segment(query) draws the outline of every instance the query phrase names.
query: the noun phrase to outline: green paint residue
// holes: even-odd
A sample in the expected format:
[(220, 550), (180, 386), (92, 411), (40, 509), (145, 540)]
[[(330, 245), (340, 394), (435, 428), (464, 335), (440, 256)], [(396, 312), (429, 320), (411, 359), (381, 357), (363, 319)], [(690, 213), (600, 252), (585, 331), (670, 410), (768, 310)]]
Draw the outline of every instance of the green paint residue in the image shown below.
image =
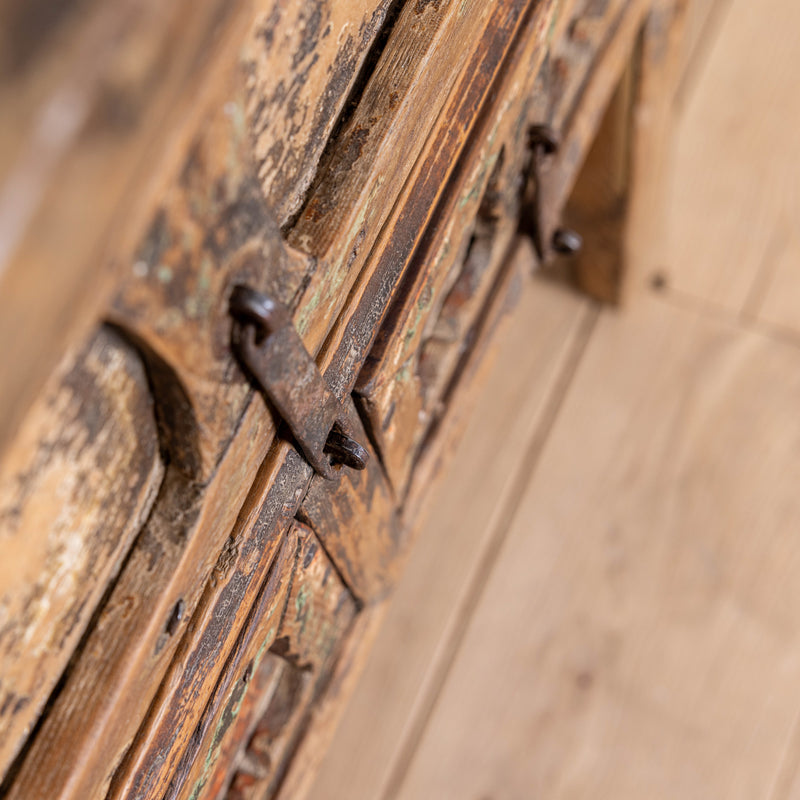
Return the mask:
[(161, 264), (157, 267), (156, 274), (159, 281), (163, 283), (168, 283), (172, 280), (173, 276), (172, 270), (168, 265)]
[(557, 19), (559, 18), (559, 14), (560, 0), (554, 0), (554, 10), (551, 18), (547, 36), (547, 45), (550, 46), (554, 37)]
[(188, 318), (195, 319), (200, 315), (200, 305), (196, 296), (189, 296), (186, 300), (184, 306)]
[[(225, 734), (232, 722), (236, 720), (240, 712), (249, 687), (249, 682), (242, 685), (242, 692), (236, 697), (236, 685), (230, 696), (234, 703), (225, 709), (216, 724), (212, 741), (204, 760), (203, 772), (199, 777), (192, 789), (190, 800), (196, 800), (205, 786), (219, 755), (220, 745)], [(274, 624), (268, 631), (264, 640), (253, 659), (252, 675), (256, 673), (267, 650), (273, 642), (277, 631)]]
[(295, 601), (296, 611), (298, 615), (303, 613), (304, 610), (310, 596), (310, 592), (307, 586), (303, 585), (299, 591)]
[(207, 254), (202, 257), (198, 278), (198, 285), (201, 291), (208, 292), (210, 288), (211, 284), (212, 262), (210, 257)]

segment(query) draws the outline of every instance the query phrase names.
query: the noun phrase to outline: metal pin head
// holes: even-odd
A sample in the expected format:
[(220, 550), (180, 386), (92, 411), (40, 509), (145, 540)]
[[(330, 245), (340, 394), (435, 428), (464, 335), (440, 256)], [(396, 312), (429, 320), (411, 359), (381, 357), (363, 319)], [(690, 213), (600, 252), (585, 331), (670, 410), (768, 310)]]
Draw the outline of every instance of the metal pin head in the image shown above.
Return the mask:
[(560, 228), (555, 231), (552, 240), (552, 247), (558, 253), (564, 255), (570, 255), (579, 252), (583, 244), (583, 240), (580, 234), (571, 229), (564, 228)]

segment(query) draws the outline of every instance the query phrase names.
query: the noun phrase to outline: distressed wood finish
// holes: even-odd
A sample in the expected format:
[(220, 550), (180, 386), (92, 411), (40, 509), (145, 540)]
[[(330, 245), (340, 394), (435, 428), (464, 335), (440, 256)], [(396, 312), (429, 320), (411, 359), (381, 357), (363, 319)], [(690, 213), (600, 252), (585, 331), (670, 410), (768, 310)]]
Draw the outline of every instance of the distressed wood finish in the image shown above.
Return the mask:
[(506, 253), (517, 223), (520, 197), (519, 177), (524, 165), (534, 76), (529, 67), (541, 49), (541, 39), (537, 34), (542, 18), (529, 21), (529, 34), (509, 56), (511, 69), (502, 74), (494, 98), (490, 100), (472, 137), (474, 144), (463, 154), (456, 173), (451, 178), (446, 199), (437, 207), (427, 235), (420, 245), (356, 388), (388, 475), (399, 498), (403, 496), (416, 453), (463, 347), (463, 342)]
[(4, 771), (16, 753), (25, 732), (31, 728), (91, 618), (108, 581), (112, 579), (153, 504), (163, 473), (153, 408), (144, 371), (136, 353), (112, 331), (102, 328), (81, 351), (73, 353), (61, 364), (6, 454), (0, 472), (0, 539), (3, 549), (0, 571), (0, 773)]
[(357, 606), (340, 580), (332, 563), (310, 529), (297, 524), (298, 537), (297, 560), (286, 612), (277, 633), (277, 640), (271, 651), (288, 662), (288, 668), (284, 668), (267, 708), (250, 737), (238, 769), (234, 774), (226, 796), (230, 800), (250, 800), (273, 795), (282, 781), (291, 755), (308, 723), (312, 705), (326, 688), (345, 633), (353, 622)]
[[(565, 144), (540, 189), (548, 198), (545, 225), (554, 226), (650, 5), (646, 0), (434, 0), (199, 1), (162, 7), (149, 0), (74, 0), (45, 9), (40, 0), (22, 10), (0, 0), (0, 95), (18, 125), (0, 124), (0, 345), (17, 344), (0, 370), (9, 397), (0, 402), (0, 521), (7, 525), (11, 556), (0, 569), (0, 742), (0, 794), (10, 799), (301, 797), (374, 634), (430, 490), (463, 419), (461, 396), (472, 383), (492, 333), (515, 297), (529, 259), (508, 259), (525, 202), (529, 126), (546, 118), (564, 132)], [(337, 469), (333, 482), (314, 475), (273, 408), (240, 367), (231, 344), (230, 295), (242, 283), (285, 305), (304, 344), (372, 456), (364, 472)], [(29, 413), (10, 450), (3, 443), (65, 346), (79, 343)]]
[[(56, 5), (3, 3), (3, 67), (0, 77), (0, 263), (0, 345), (14, 356), (0, 360), (0, 384), (4, 388), (0, 410), (0, 447), (7, 442), (37, 390), (69, 344), (89, 335), (131, 248), (142, 231), (151, 199), (160, 186), (160, 177), (185, 145), (185, 139), (216, 89), (216, 75), (226, 72), (251, 16), (250, 2), (210, 0), (164, 4), (150, 0), (118, 0), (111, 4), (84, 0)], [(131, 205), (130, 196), (141, 198)]]
[[(395, 511), (395, 499), (384, 477), (381, 463), (369, 447), (370, 458), (364, 471), (343, 469), (336, 484), (319, 476), (314, 477), (298, 512), (298, 517), (311, 527), (333, 560), (346, 584), (358, 600), (368, 605), (383, 599), (392, 586), (407, 546), (406, 529), (400, 524)], [(365, 443), (368, 439), (353, 404), (348, 402), (347, 411), (357, 439)]]
[[(272, 660), (268, 659), (269, 648), (274, 642), (287, 604), (296, 566), (298, 542), (296, 531), (292, 528), (282, 542), (276, 558), (236, 641), (234, 650), (228, 656), (183, 752), (175, 770), (164, 769), (159, 763), (161, 784), (168, 783), (167, 787), (158, 787), (165, 798), (216, 796), (220, 788), (215, 780), (226, 775), (233, 754), (231, 750), (234, 745), (238, 748), (239, 740), (230, 738), (229, 731), (237, 732), (238, 726), (249, 723), (254, 703), (270, 695), (280, 674)], [(147, 783), (138, 782), (135, 795), (128, 792), (123, 796), (156, 796), (157, 781), (152, 780)], [(167, 741), (160, 744), (172, 756), (175, 751), (174, 743)], [(153, 766), (157, 761), (149, 763), (151, 776), (156, 777)], [(217, 769), (219, 764), (223, 765), (223, 771)]]
[(554, 253), (551, 243), (555, 232), (560, 227), (563, 211), (609, 102), (632, 54), (647, 11), (647, 4), (642, 0), (633, 0), (627, 3), (608, 3), (599, 24), (593, 26), (580, 19), (571, 27), (570, 32), (554, 49), (545, 83), (550, 99), (543, 121), (551, 126), (560, 140), (557, 152), (545, 162), (533, 187), (528, 187), (539, 197), (540, 217), (536, 220), (538, 238), (543, 243), (545, 260), (551, 259)]
[[(226, 681), (231, 662), (241, 658), (242, 637), (251, 636), (250, 628), (267, 613), (257, 607), (266, 601), (263, 586), (276, 571), (282, 573), (287, 569), (282, 541), (289, 526), (287, 514), (281, 510), (285, 499), (284, 484), (304, 474), (296, 456), (266, 488), (263, 495), (248, 499), (239, 523), (232, 533), (192, 616), (188, 630), (163, 680), (160, 691), (153, 701), (153, 710), (138, 733), (136, 745), (126, 755), (125, 764), (115, 773), (113, 797), (162, 796), (174, 770), (187, 761), (187, 748), (191, 747), (198, 727), (205, 724), (206, 710), (197, 699), (212, 695), (218, 685)], [(276, 551), (284, 556), (276, 564)]]
[(299, 209), (317, 171), (318, 163), (356, 79), (385, 20), (390, 0), (326, 0), (289, 4), (261, 0), (253, 35), (248, 38), (244, 55), (248, 73), (248, 111), (253, 137), (253, 153), (257, 166), (256, 172), (266, 199), (281, 225), (285, 224)]
[[(317, 270), (303, 296), (304, 309), (296, 319), (299, 330), (316, 351), (317, 334), (309, 328), (311, 315), (316, 319), (339, 313), (359, 276), (361, 284), (373, 275), (381, 282), (395, 281), (400, 274), (390, 269), (379, 275), (374, 271), (383, 264), (383, 258), (371, 259), (367, 270), (362, 269), (393, 206), (395, 210), (394, 228), (409, 210), (405, 203), (420, 203), (421, 212), (412, 215), (417, 225), (410, 231), (403, 227), (399, 254), (388, 250), (385, 257), (402, 265), (421, 234), (433, 203), (441, 194), (466, 136), (474, 124), (475, 106), (501, 64), (512, 34), (524, 21), (523, 11), (531, 6), (519, 0), (505, 0), (489, 13), (486, 6), (476, 13), (465, 13), (469, 8), (456, 3), (407, 4), (408, 14), (399, 18), (374, 74), (340, 139), (332, 140), (330, 161), (323, 160), (320, 179), (295, 227), (288, 233), (289, 244), (323, 258), (326, 268)], [(433, 165), (439, 181), (416, 197), (406, 194), (404, 186), (414, 166), (413, 183), (434, 178), (417, 168)], [(436, 56), (449, 65), (443, 81), (429, 82), (420, 68)], [(404, 39), (416, 30), (421, 15), (438, 26), (432, 41), (425, 35), (412, 44)], [(552, 12), (547, 2), (536, 18), (541, 27)], [(449, 91), (460, 75), (472, 76), (455, 91)], [(433, 124), (441, 117), (443, 124), (432, 134)], [(451, 52), (453, 40), (459, 42), (456, 55)], [(393, 65), (398, 61), (404, 68), (393, 73)], [(402, 189), (403, 193), (400, 208), (395, 204)], [(437, 164), (436, 149), (443, 163)], [(402, 118), (403, 124), (391, 124)]]
[(241, 46), (249, 78), (247, 109), (256, 141), (252, 152), (259, 168), (251, 177), (260, 182), (281, 223), (296, 208), (316, 169), (318, 159), (384, 18), (388, 2), (316, 0), (289, 8), (273, 0), (206, 0), (165, 5), (151, 0), (117, 0), (113, 3), (82, 0), (45, 8), (40, 1), (19, 6), (4, 2), (0, 15), (0, 105), (4, 110), (0, 131), (0, 343), (16, 355), (0, 362), (0, 383), (5, 389), (0, 407), (0, 447), (9, 439), (28, 403), (69, 343), (86, 335), (128, 265), (168, 176), (182, 160), (187, 143), (210, 104), (216, 100)]

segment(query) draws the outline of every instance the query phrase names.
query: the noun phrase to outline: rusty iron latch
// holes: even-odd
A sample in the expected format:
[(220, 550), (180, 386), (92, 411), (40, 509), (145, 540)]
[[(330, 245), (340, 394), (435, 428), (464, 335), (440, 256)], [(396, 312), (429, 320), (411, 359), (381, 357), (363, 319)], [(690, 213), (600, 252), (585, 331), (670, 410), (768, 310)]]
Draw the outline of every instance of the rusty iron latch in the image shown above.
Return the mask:
[(333, 465), (339, 463), (358, 470), (365, 469), (369, 454), (355, 439), (343, 405), (333, 393), (308, 352), (295, 328), (289, 311), (285, 306), (248, 287), (239, 285), (234, 288), (229, 307), (233, 319), (232, 346), (240, 361), (289, 427), (298, 446), (316, 472), (329, 480), (337, 476)]
[(525, 191), (526, 201), (523, 205), (521, 223), (524, 231), (530, 234), (541, 263), (548, 261), (553, 253), (570, 254), (578, 252), (582, 246), (582, 238), (576, 231), (558, 226), (554, 231), (549, 219), (545, 186), (546, 171), (552, 158), (558, 151), (560, 143), (557, 133), (548, 125), (533, 125), (529, 132), (529, 146), (531, 153), (529, 184)]

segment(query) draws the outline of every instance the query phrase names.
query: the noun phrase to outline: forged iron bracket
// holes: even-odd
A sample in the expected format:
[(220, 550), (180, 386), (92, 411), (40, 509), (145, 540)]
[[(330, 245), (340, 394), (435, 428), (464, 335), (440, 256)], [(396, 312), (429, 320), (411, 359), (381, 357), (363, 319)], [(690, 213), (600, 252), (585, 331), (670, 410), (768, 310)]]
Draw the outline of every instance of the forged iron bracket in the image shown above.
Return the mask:
[(335, 463), (356, 469), (365, 469), (369, 454), (355, 439), (344, 406), (333, 393), (296, 331), (289, 311), (285, 306), (248, 287), (239, 285), (234, 288), (230, 301), (230, 312), (233, 318), (232, 346), (240, 362), (286, 423), (305, 458), (317, 473), (328, 479), (336, 477)]

